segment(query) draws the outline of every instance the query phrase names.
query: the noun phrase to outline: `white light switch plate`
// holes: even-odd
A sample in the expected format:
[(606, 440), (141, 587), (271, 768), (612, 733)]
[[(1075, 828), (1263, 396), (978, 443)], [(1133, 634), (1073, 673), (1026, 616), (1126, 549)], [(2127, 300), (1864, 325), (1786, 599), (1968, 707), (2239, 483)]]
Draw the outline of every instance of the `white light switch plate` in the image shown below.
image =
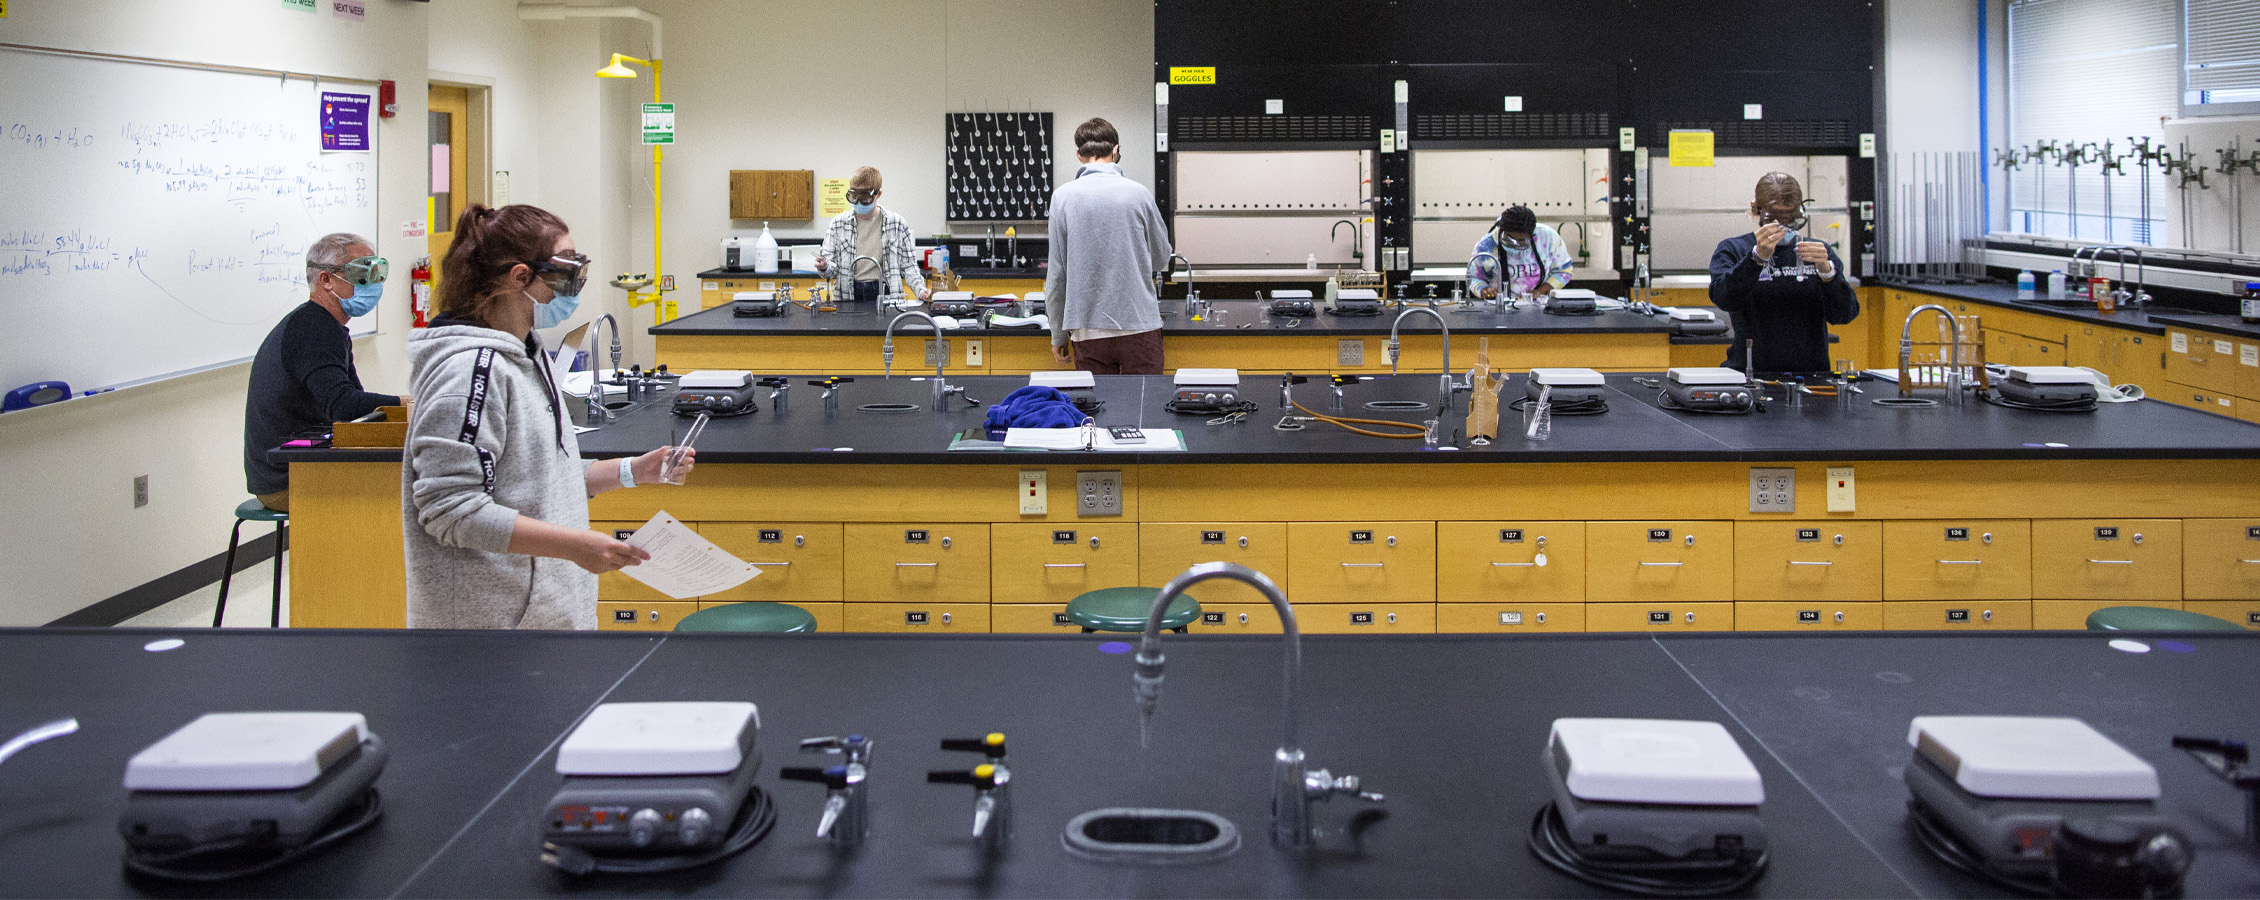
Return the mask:
[(1048, 513), (1048, 484), (1045, 470), (1021, 470), (1016, 484), (1020, 515), (1044, 515)]
[(1827, 512), (1855, 512), (1855, 492), (1854, 467), (1828, 467), (1827, 472)]

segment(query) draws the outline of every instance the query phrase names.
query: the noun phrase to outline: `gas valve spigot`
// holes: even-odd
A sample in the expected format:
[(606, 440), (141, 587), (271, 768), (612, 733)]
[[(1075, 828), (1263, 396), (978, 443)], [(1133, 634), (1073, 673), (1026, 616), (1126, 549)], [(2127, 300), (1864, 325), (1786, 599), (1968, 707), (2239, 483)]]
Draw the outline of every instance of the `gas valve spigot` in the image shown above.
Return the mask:
[(927, 776), (928, 783), (971, 785), (976, 790), (972, 834), (978, 846), (991, 851), (1001, 848), (1010, 831), (1010, 804), (1009, 787), (1011, 776), (1006, 760), (1005, 736), (1001, 733), (991, 733), (980, 739), (943, 739), (940, 745), (942, 750), (982, 753), (989, 761), (968, 770), (930, 771)]
[(858, 733), (844, 737), (821, 737), (802, 741), (799, 746), (803, 752), (839, 754), (845, 757), (845, 764), (826, 767), (787, 767), (780, 770), (780, 779), (823, 783), (827, 788), (827, 795), (816, 834), (827, 839), (834, 848), (850, 849), (860, 846), (868, 831), (867, 798), (866, 787), (871, 741)]

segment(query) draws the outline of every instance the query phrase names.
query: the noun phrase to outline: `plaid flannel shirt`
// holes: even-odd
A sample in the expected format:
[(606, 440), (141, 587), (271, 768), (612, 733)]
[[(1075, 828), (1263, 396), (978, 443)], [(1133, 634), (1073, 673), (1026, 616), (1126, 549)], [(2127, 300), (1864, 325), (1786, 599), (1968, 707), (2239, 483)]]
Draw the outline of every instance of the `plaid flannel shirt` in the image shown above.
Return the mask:
[[(879, 256), (883, 298), (901, 297), (901, 285), (906, 281), (914, 294), (926, 290), (926, 284), (917, 261), (914, 240), (906, 220), (882, 206), (875, 210), (883, 219), (883, 249)], [(850, 209), (831, 220), (823, 246), (823, 253), (829, 264), (836, 297), (853, 298), (856, 216)]]

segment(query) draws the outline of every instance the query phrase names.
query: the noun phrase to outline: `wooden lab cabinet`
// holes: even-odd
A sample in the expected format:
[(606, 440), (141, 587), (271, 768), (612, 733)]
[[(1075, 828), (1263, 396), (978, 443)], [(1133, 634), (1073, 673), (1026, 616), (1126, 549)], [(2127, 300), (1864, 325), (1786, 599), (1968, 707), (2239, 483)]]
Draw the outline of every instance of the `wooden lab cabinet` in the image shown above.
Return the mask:
[(1887, 602), (1883, 604), (1883, 628), (1893, 630), (2029, 630), (2032, 626), (2032, 600), (1990, 600), (1986, 601), (1917, 601)]
[[(1158, 588), (1194, 564), (1215, 561), (1238, 563), (1268, 576), (1294, 600), (1305, 600), (1293, 593), (1288, 564), (1287, 524), (1279, 522), (1157, 522), (1138, 525), (1138, 585)], [(1189, 592), (1207, 609), (1221, 603), (1261, 604), (1269, 617), (1269, 603), (1259, 592), (1238, 582), (1214, 581), (1201, 583)]]
[(2032, 595), (2030, 524), (2027, 520), (2017, 519), (1979, 520), (1910, 520), (1885, 523), (1883, 531), (1884, 563), (1883, 591), (1885, 601), (1936, 600), (2029, 599)]
[(1882, 628), (1884, 603), (1879, 602), (1831, 602), (1816, 600), (1800, 601), (1735, 602), (1735, 630), (1746, 631), (1841, 631), (1876, 630)]
[(1438, 522), (1437, 527), (1437, 601), (1449, 603), (1517, 603), (1576, 604), (1586, 600), (1586, 524), (1582, 522)]
[(600, 600), (598, 604), (598, 629), (604, 630), (651, 631), (672, 631), (680, 620), (701, 608), (699, 602), (670, 600), (630, 602)]
[(2187, 611), (2215, 617), (2241, 626), (2249, 630), (2260, 630), (2260, 600), (2240, 601), (2185, 601), (2182, 608)]
[(1375, 604), (1317, 604), (1297, 607), (1296, 613), (1300, 631), (1315, 634), (1423, 634), (1436, 632), (1436, 603), (1379, 603)]
[(806, 220), (815, 217), (813, 170), (731, 170), (729, 174), (729, 194), (730, 218), (740, 220)]
[(1065, 603), (1086, 592), (1106, 588), (1138, 586), (1138, 526), (1124, 523), (1094, 525), (1084, 522), (1059, 523), (1006, 523), (990, 525), (991, 601), (1002, 604)]
[(1066, 618), (1065, 604), (1036, 604), (1001, 603), (990, 606), (991, 631), (998, 633), (1081, 633), (1081, 629)]
[[(990, 598), (989, 524), (983, 523), (910, 523), (858, 524), (844, 525), (844, 599), (851, 607), (864, 603), (938, 602), (987, 604)], [(855, 610), (849, 609), (849, 630), (877, 630), (856, 628)]]
[(2122, 606), (2138, 606), (2178, 610), (2183, 608), (2182, 601), (2116, 600), (2057, 600), (2037, 599), (2032, 602), (2032, 628), (2038, 630), (2085, 630), (2087, 616), (2099, 609)]
[(735, 588), (698, 598), (704, 603), (764, 601), (800, 605), (842, 602), (842, 525), (838, 523), (709, 523), (699, 524), (699, 533), (729, 553), (758, 567), (762, 574)]
[(896, 603), (850, 602), (843, 604), (843, 631), (854, 632), (940, 633), (985, 633), (991, 630), (991, 606), (985, 603)]
[(1670, 602), (1590, 603), (1586, 608), (1587, 632), (1649, 631), (1730, 631), (1735, 629), (1736, 604), (1730, 601), (1674, 603)]
[(2260, 519), (2188, 519), (2182, 521), (2184, 536), (2182, 597), (2189, 601), (2260, 601)]
[[(697, 597), (675, 598), (647, 586), (619, 570), (598, 574), (598, 598), (600, 602), (612, 602), (630, 604), (642, 604), (688, 602), (691, 607), (682, 614), (697, 610)], [(591, 523), (591, 529), (612, 534), (617, 539), (626, 541), (643, 523), (631, 522), (601, 521)], [(600, 627), (613, 627), (609, 612), (600, 616)], [(555, 564), (572, 565), (568, 562), (556, 559)], [(695, 530), (700, 530), (697, 524), (686, 523)], [(616, 627), (628, 627), (624, 623)]]
[[(1587, 527), (1587, 602), (1592, 603), (1686, 603), (1702, 601), (1731, 601), (1734, 584), (1734, 523), (1707, 521), (1655, 521), (1651, 522), (1590, 522)], [(1598, 621), (1598, 611), (1588, 611), (1589, 628)], [(1732, 619), (1730, 606), (1722, 618)]]
[(1296, 604), (1340, 604), (1434, 603), (1435, 599), (1435, 522), (1300, 522), (1288, 524), (1289, 570), (1294, 587), (1292, 597)]
[(1882, 524), (1870, 521), (1760, 521), (1741, 521), (1735, 524), (1735, 597), (1736, 601), (1857, 603), (1881, 601)]
[(2068, 335), (2065, 364), (2093, 368), (2106, 374), (2113, 384), (2136, 384), (2148, 394), (2162, 389), (2164, 380), (2163, 337), (2090, 323), (2079, 323), (2072, 326)]
[(1440, 633), (1565, 633), (1586, 631), (1586, 605), (1581, 603), (1523, 603), (1509, 600), (1493, 603), (1437, 603), (1436, 630)]
[[(1268, 601), (1256, 603), (1202, 603), (1203, 614), (1188, 626), (1188, 633), (1202, 633), (1277, 634), (1284, 631), (1275, 609)], [(1304, 630), (1309, 630), (1305, 612), (1298, 610), (1298, 626)]]
[(2182, 597), (2182, 522), (2169, 519), (2074, 520), (2040, 519), (2031, 521), (2034, 599), (2069, 600), (2179, 601)]

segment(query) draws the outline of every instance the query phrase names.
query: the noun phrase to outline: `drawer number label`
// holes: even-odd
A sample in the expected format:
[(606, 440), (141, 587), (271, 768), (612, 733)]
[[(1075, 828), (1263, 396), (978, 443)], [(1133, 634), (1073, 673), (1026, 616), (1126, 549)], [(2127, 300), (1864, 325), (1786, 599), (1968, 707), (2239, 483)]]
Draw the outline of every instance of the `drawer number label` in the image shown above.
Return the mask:
[(1648, 529), (1648, 540), (1651, 542), (1669, 542), (1672, 537), (1672, 530), (1667, 528), (1655, 529)]
[(1950, 527), (1945, 529), (1945, 540), (1950, 541), (1968, 541), (1970, 529), (1966, 527)]
[(1202, 623), (1208, 625), (1221, 625), (1225, 623), (1225, 614), (1221, 612), (1209, 611), (1202, 612)]
[(922, 611), (911, 611), (905, 613), (905, 625), (923, 625), (928, 624), (929, 618), (929, 613)]
[(635, 529), (615, 529), (613, 533), (616, 540), (626, 541), (633, 536)]
[(1072, 530), (1054, 530), (1052, 533), (1052, 541), (1056, 544), (1073, 544), (1076, 540), (1076, 532)]
[(1349, 533), (1349, 541), (1353, 544), (1372, 544), (1374, 539), (1372, 530), (1354, 530)]
[(1965, 623), (1970, 621), (1970, 612), (1966, 609), (1950, 609), (1945, 612), (1946, 621), (1950, 623)]
[(1204, 544), (1223, 544), (1226, 540), (1226, 535), (1224, 531), (1220, 530), (1205, 530), (1201, 532), (1200, 541)]
[(2119, 531), (2118, 527), (2100, 526), (2094, 529), (2095, 540), (2102, 541), (2117, 540), (2119, 537)]
[(1797, 621), (1800, 623), (1819, 623), (1821, 620), (1821, 614), (1819, 610), (1799, 610), (1797, 613)]
[[(1504, 625), (1521, 625), (1524, 620), (1523, 613), (1514, 611), (1503, 611), (1498, 614), (1499, 624)], [(2254, 613), (2255, 617), (2260, 617), (2260, 613)]]
[(1647, 613), (1648, 622), (1651, 624), (1669, 624), (1671, 621), (1671, 613), (1668, 611), (1651, 611)]
[(618, 609), (613, 612), (614, 621), (622, 623), (634, 623), (636, 620), (636, 614), (634, 610), (628, 609)]
[(2260, 526), (2249, 526), (2247, 529), (2247, 540), (2260, 540)]
[(1072, 623), (1065, 612), (1057, 612), (1052, 614), (1052, 624), (1056, 626), (1072, 626)]
[(2248, 624), (2260, 626), (2260, 611), (2248, 612)]
[(1501, 529), (1499, 532), (1499, 540), (1503, 543), (1516, 543), (1524, 540), (1522, 529)]
[(928, 543), (928, 531), (923, 529), (912, 529), (905, 531), (905, 542), (912, 544), (923, 544)]
[(1815, 528), (1800, 528), (1796, 530), (1796, 540), (1799, 542), (1816, 542), (1820, 540), (1820, 530)]
[(1352, 612), (1350, 615), (1350, 623), (1354, 625), (1369, 625), (1374, 623), (1374, 614), (1371, 612)]
[(782, 533), (780, 529), (760, 529), (758, 535), (758, 541), (761, 543), (782, 543)]

